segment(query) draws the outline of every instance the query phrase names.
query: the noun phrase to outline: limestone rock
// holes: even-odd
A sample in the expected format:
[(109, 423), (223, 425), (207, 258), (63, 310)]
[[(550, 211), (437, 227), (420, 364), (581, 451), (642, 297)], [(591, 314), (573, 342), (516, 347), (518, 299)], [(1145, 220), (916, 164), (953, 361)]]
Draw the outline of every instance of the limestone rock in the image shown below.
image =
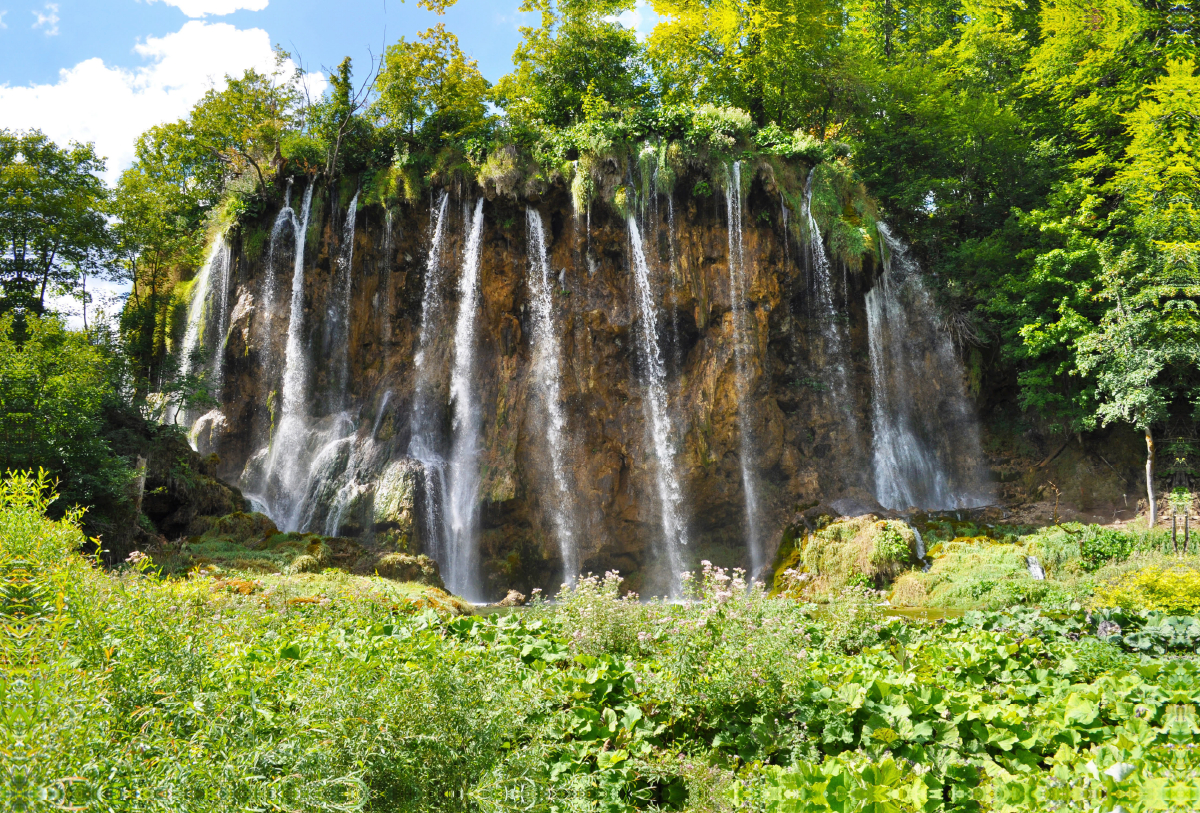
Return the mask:
[(410, 459), (403, 459), (389, 463), (375, 484), (373, 504), (373, 523), (376, 531), (396, 531), (401, 539), (413, 539), (417, 518), (417, 501), (423, 482), (424, 473), (420, 463)]
[(403, 582), (417, 582), (441, 589), (445, 589), (437, 562), (424, 555), (413, 556), (408, 554), (392, 553), (381, 556), (375, 563), (375, 571), (380, 577)]
[(510, 590), (504, 599), (500, 601), (498, 606), (505, 607), (513, 607), (524, 606), (527, 600), (525, 595), (515, 590)]

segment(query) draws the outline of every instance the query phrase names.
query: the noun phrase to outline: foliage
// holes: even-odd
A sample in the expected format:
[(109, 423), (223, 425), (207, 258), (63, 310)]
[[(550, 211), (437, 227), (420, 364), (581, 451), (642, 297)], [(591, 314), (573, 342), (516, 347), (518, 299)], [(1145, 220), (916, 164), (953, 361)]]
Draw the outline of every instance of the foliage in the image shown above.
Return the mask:
[[(138, 553), (120, 573), (103, 574), (75, 553), (81, 540), (74, 515), (57, 524), (41, 518), (48, 501), (45, 482), (18, 476), (0, 489), (0, 568), (6, 599), (0, 687), (22, 726), (0, 725), (0, 745), (14, 757), (3, 792), (20, 807), (37, 810), (59, 777), (72, 776), (71, 800), (128, 798), (128, 810), (162, 810), (155, 800), (187, 798), (190, 811), (224, 810), (232, 797), (268, 806), (281, 799), (302, 799), (307, 810), (506, 810), (516, 802), (539, 809), (725, 809), (732, 803), (779, 810), (870, 809), (971, 810), (999, 804), (1026, 811), (1017, 788), (1048, 786), (1063, 771), (1086, 778), (1089, 758), (1110, 780), (1088, 791), (1101, 808), (1170, 782), (1195, 741), (1187, 705), (1198, 689), (1195, 663), (1153, 658), (1200, 638), (1196, 620), (1112, 613), (1055, 620), (1032, 613), (976, 615), (935, 626), (874, 618), (874, 633), (849, 647), (833, 619), (786, 598), (774, 599), (721, 569), (708, 567), (691, 584), (691, 604), (640, 603), (620, 596), (618, 578), (593, 579), (524, 615), (488, 618), (434, 614), (424, 594), (382, 581), (335, 574), (285, 576), (198, 572), (183, 580), (162, 580)], [(1105, 774), (1113, 759), (1131, 768)], [(149, 800), (132, 790), (157, 788)]]
[(107, 336), (68, 331), (57, 317), (27, 315), (19, 331), (14, 314), (0, 317), (0, 472), (41, 469), (59, 481), (61, 506), (68, 507), (78, 505), (107, 509), (126, 501), (131, 474), (126, 463), (115, 455), (103, 437), (106, 411), (117, 402), (121, 368)]
[(44, 313), (47, 294), (74, 293), (81, 277), (104, 275), (104, 259), (109, 243), (105, 220), (109, 194), (99, 176), (105, 165), (91, 144), (60, 147), (39, 131), (19, 132), (0, 130), (0, 275), (0, 312), (12, 310)]
[(564, 127), (585, 119), (596, 120), (605, 111), (637, 107), (648, 100), (648, 82), (639, 59), (640, 51), (634, 32), (614, 21), (613, 16), (634, 8), (633, 0), (523, 0), (520, 11), (538, 13), (541, 25), (521, 27), (522, 41), (513, 56), (515, 70), (498, 81), (494, 94), (495, 101), (517, 121)]
[(412, 44), (403, 39), (388, 48), (384, 57), (384, 68), (376, 81), (377, 97), (371, 110), (383, 125), (426, 145), (435, 146), (441, 141), (459, 141), (478, 136), (482, 133), (488, 118), (485, 102), (489, 88), (475, 61), (467, 58), (460, 49), (457, 38), (441, 24), (420, 34)]
[(1116, 607), (1125, 610), (1142, 609), (1189, 615), (1200, 614), (1200, 571), (1192, 567), (1148, 567), (1125, 576), (1115, 583), (1102, 586), (1096, 591), (1095, 604), (1100, 607)]
[(833, 523), (809, 536), (804, 544), (801, 560), (806, 571), (813, 576), (809, 593), (816, 595), (836, 593), (844, 585), (856, 583), (855, 577), (863, 577), (865, 585), (878, 586), (891, 581), (912, 558), (915, 547), (915, 535), (910, 527), (898, 520), (878, 520), (871, 515)]
[(1093, 571), (1112, 561), (1124, 561), (1134, 551), (1135, 540), (1130, 534), (1114, 529), (1107, 529), (1091, 526), (1083, 535), (1079, 542), (1083, 569)]
[(282, 68), (287, 55), (279, 51), (276, 56), (276, 68), (270, 76), (249, 68), (241, 77), (226, 77), (226, 86), (223, 90), (210, 89), (192, 111), (188, 120), (190, 138), (223, 165), (228, 173), (236, 177), (252, 169), (260, 189), (265, 192), (266, 174), (286, 132), (294, 128), (301, 95), (298, 85), (298, 76), (285, 76)]

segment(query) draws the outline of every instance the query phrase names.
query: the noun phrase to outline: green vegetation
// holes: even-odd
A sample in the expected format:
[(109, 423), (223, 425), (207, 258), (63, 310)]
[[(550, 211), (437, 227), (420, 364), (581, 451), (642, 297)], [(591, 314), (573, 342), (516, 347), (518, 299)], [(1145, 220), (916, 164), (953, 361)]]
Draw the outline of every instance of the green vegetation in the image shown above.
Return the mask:
[[(841, 612), (846, 587), (867, 588), (897, 608), (927, 608), (938, 611), (998, 610), (1019, 605), (1069, 613), (1084, 607), (1194, 614), (1197, 606), (1191, 598), (1200, 577), (1200, 558), (1194, 550), (1178, 555), (1167, 532), (1109, 528), (1069, 523), (1038, 529), (1011, 527), (982, 527), (970, 522), (928, 516), (916, 523), (928, 548), (925, 561), (917, 561), (914, 529), (904, 522), (867, 516), (827, 523), (814, 532), (796, 531), (790, 544), (782, 546), (773, 587), (783, 595), (830, 605), (832, 612)], [(1029, 569), (1031, 556), (1043, 568), (1045, 579), (1034, 578)]]
[(643, 603), (621, 594), (619, 576), (591, 577), (550, 603), (507, 617), (456, 616), (434, 589), (336, 573), (281, 575), (196, 571), (185, 579), (163, 579), (143, 554), (107, 574), (79, 555), (78, 512), (58, 522), (45, 519), (47, 482), (18, 475), (0, 488), (0, 578), (4, 585), (0, 745), (10, 758), (4, 792), (11, 809), (46, 810), (72, 806), (127, 810), (229, 810), (229, 806), (297, 810), (533, 810), (1031, 811), (1070, 802), (1100, 811), (1186, 809), (1195, 803), (1198, 619), (1116, 611), (1051, 619), (1034, 612), (980, 614), (934, 625), (885, 618), (865, 593), (846, 593), (841, 611), (830, 616), (789, 598), (771, 598), (721, 569), (707, 567), (689, 583), (690, 604)]
[(109, 336), (100, 333), (93, 337), (66, 330), (58, 317), (27, 315), (18, 323), (14, 313), (0, 316), (0, 472), (41, 466), (61, 482), (60, 496), (67, 505), (96, 506), (102, 512), (110, 511), (125, 500), (133, 476), (128, 463), (114, 454), (104, 435), (106, 411), (120, 408), (120, 386), (123, 372)]

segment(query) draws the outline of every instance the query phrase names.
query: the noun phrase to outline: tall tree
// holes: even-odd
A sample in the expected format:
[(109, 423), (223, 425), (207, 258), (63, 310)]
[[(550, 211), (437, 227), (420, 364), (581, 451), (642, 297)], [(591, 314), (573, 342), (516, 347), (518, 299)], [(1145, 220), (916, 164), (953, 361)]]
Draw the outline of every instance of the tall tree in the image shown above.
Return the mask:
[(1171, 60), (1164, 75), (1150, 89), (1151, 95), (1126, 118), (1130, 143), (1113, 185), (1124, 193), (1125, 222), (1132, 228), (1110, 233), (1101, 249), (1105, 271), (1099, 296), (1112, 305), (1096, 329), (1077, 341), (1080, 373), (1096, 376), (1099, 401), (1097, 415), (1101, 423), (1126, 422), (1144, 432), (1147, 446), (1146, 482), (1151, 524), (1158, 518), (1154, 487), (1155, 441), (1153, 430), (1169, 418), (1174, 407), (1190, 412), (1192, 421), (1200, 417), (1200, 235), (1200, 79), (1191, 60)]
[(384, 66), (376, 83), (377, 98), (372, 109), (378, 120), (413, 141), (422, 141), (433, 146), (442, 140), (459, 140), (482, 132), (487, 120), (486, 100), (490, 85), (480, 72), (477, 63), (463, 54), (456, 37), (440, 25), (421, 33), (416, 41), (409, 42), (403, 39), (388, 48), (384, 58)]
[(648, 58), (664, 98), (672, 103), (731, 105), (750, 112), (759, 126), (773, 122), (788, 129), (802, 127), (822, 137), (836, 134), (852, 105), (858, 84), (848, 51), (841, 47), (845, 29), (845, 15), (842, 0), (654, 0), (653, 9), (663, 18), (649, 39)]
[(99, 174), (104, 171), (104, 161), (95, 154), (94, 145), (74, 144), (62, 149), (39, 131), (21, 132), (0, 130), (0, 310), (28, 311), (39, 314), (45, 311), (47, 293), (74, 290), (82, 268), (93, 263), (97, 254), (105, 251), (109, 242), (105, 213), (109, 195)]
[(301, 97), (298, 74), (288, 75), (283, 68), (287, 55), (279, 51), (275, 70), (267, 75), (250, 68), (239, 78), (228, 76), (225, 89), (208, 91), (189, 116), (189, 131), (195, 141), (225, 166), (229, 175), (236, 177), (253, 170), (260, 190), (265, 190), (267, 172), (281, 160), (281, 142), (284, 134), (296, 126)]
[(649, 83), (636, 33), (620, 24), (614, 16), (634, 8), (635, 0), (522, 0), (520, 11), (539, 13), (541, 25), (521, 28), (523, 39), (513, 57), (515, 69), (500, 79), (493, 93), (497, 101), (514, 119), (540, 122), (553, 126), (566, 126), (582, 120), (585, 99), (592, 96), (618, 108), (642, 105), (648, 101)]

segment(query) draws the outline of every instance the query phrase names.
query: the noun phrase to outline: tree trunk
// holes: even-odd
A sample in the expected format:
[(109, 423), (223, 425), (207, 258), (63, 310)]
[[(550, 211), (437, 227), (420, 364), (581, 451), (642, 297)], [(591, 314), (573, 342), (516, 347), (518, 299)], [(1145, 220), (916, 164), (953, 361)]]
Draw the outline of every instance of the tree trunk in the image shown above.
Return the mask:
[(1148, 427), (1145, 431), (1145, 438), (1147, 447), (1146, 478), (1149, 512), (1149, 528), (1152, 529), (1157, 524), (1157, 509), (1153, 481), (1155, 457), (1155, 442), (1151, 431)]

